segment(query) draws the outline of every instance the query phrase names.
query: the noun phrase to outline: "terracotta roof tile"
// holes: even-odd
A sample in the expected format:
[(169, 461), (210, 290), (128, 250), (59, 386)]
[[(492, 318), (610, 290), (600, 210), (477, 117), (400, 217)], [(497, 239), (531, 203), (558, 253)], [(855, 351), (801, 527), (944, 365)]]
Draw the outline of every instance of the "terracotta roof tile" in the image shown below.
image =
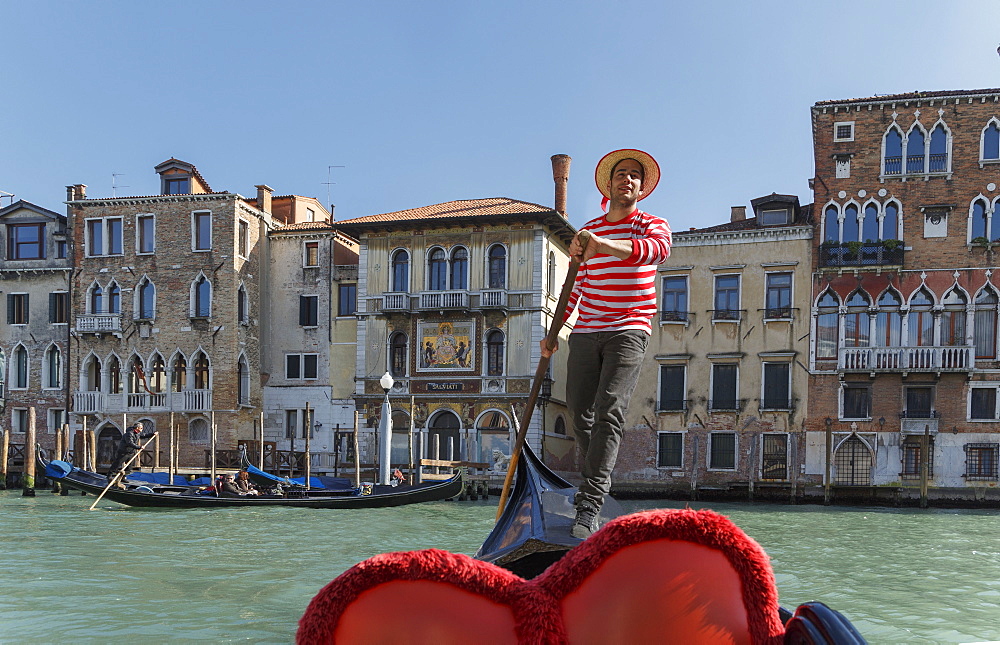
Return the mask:
[(332, 230), (333, 226), (329, 221), (323, 220), (324, 221), (312, 222), (301, 222), (286, 224), (275, 229), (276, 232), (289, 231), (328, 230)]
[(992, 89), (962, 90), (928, 91), (917, 91), (905, 93), (872, 96), (867, 98), (855, 98), (851, 99), (819, 101), (814, 106), (823, 106), (845, 104), (877, 102), (887, 102), (909, 100), (925, 100), (935, 98), (941, 98), (963, 96), (972, 96), (1000, 94), (1000, 89)]
[(489, 198), (454, 201), (417, 208), (338, 221), (340, 225), (383, 223), (412, 220), (523, 214), (530, 213), (549, 213), (554, 210), (549, 207), (504, 197)]

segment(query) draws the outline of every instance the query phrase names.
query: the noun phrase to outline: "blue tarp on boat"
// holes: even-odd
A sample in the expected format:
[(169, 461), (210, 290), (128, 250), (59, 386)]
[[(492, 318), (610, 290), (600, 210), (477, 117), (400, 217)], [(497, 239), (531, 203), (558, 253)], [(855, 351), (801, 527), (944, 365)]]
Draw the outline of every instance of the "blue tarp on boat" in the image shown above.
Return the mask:
[(52, 460), (46, 465), (45, 472), (45, 477), (53, 479), (62, 479), (74, 469), (73, 465), (67, 462), (58, 460)]
[[(137, 472), (133, 472), (126, 477), (126, 480), (133, 482), (145, 482), (166, 485), (170, 483), (170, 474), (167, 472), (155, 472), (151, 473)], [(185, 486), (193, 484), (184, 477), (176, 474), (173, 479), (173, 485)]]
[[(249, 465), (245, 468), (254, 481), (261, 484), (265, 481), (275, 484), (280, 484), (288, 486), (306, 486), (305, 477), (291, 478), (277, 476)], [(309, 487), (313, 489), (338, 490), (354, 490), (353, 484), (350, 479), (322, 476), (311, 476), (309, 480)]]

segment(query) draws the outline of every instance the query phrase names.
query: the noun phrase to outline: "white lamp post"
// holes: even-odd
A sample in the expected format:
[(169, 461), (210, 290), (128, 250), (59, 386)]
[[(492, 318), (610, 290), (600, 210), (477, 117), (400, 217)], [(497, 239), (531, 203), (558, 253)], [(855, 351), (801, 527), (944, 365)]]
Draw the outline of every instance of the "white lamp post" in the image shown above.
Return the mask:
[(387, 395), (395, 382), (388, 370), (378, 381), (386, 394), (382, 405), (379, 429), (379, 484), (390, 485), (391, 465), (391, 441), (392, 429), (391, 406)]

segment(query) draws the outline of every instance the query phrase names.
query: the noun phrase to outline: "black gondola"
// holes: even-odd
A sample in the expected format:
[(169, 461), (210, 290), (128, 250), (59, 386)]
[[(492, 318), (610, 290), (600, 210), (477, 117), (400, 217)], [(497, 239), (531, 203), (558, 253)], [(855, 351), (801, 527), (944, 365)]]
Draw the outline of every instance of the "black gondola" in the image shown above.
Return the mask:
[[(386, 485), (365, 485), (358, 489), (321, 489), (289, 488), (280, 494), (264, 494), (256, 496), (228, 497), (205, 494), (196, 487), (130, 484), (124, 489), (111, 487), (103, 497), (124, 505), (138, 507), (172, 508), (270, 507), (281, 506), (340, 509), (389, 507), (448, 499), (458, 497), (462, 490), (464, 479), (463, 471), (448, 479), (411, 485), (403, 484), (394, 487)], [(74, 467), (66, 462), (48, 460), (40, 450), (36, 459), (47, 477), (75, 489), (99, 496), (107, 486), (107, 480), (104, 476)]]

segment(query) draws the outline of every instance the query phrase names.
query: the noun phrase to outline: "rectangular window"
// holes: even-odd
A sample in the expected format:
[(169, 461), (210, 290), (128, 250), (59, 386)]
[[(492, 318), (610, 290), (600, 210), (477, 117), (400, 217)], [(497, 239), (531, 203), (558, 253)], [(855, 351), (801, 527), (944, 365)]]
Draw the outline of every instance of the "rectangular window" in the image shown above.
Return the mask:
[(792, 299), (792, 274), (788, 272), (768, 273), (766, 277), (766, 304), (765, 319), (790, 319), (792, 315), (791, 303)]
[(834, 142), (848, 142), (854, 140), (854, 121), (850, 122), (838, 122), (834, 124)]
[(738, 410), (737, 390), (738, 366), (734, 364), (712, 364), (712, 397), (709, 403), (709, 410)]
[(787, 455), (788, 434), (762, 434), (762, 463), (761, 478), (765, 480), (788, 480)]
[(49, 322), (53, 324), (63, 324), (68, 323), (68, 318), (69, 296), (68, 292), (54, 292), (49, 294)]
[(660, 398), (658, 410), (669, 411), (681, 411), (686, 409), (685, 382), (686, 365), (660, 365)]
[(307, 209), (307, 218), (306, 218), (308, 222), (315, 222), (316, 220), (316, 214), (314, 209), (308, 208)]
[(242, 219), (238, 221), (238, 247), (240, 256), (244, 258), (249, 258), (249, 223)]
[(709, 468), (714, 469), (735, 470), (736, 442), (736, 433), (717, 432), (710, 434), (710, 459)]
[(764, 226), (781, 226), (790, 224), (789, 210), (785, 209), (779, 209), (777, 210), (765, 210), (760, 212), (760, 224)]
[(313, 295), (309, 296), (300, 296), (300, 300), (299, 323), (301, 326), (314, 327), (318, 325), (318, 296)]
[(686, 276), (665, 276), (662, 281), (661, 297), (662, 299), (661, 322), (688, 322), (688, 289)]
[(966, 480), (998, 480), (998, 460), (1000, 460), (1000, 444), (994, 443), (971, 443), (964, 446), (966, 454), (965, 475)]
[(291, 439), (296, 437), (296, 429), (298, 426), (298, 410), (293, 409), (291, 410), (286, 410), (285, 421), (285, 439)]
[(836, 359), (838, 354), (838, 344), (839, 340), (838, 323), (839, 314), (835, 313), (822, 313), (817, 316), (816, 332), (816, 359)]
[(715, 276), (715, 306), (713, 320), (740, 321), (740, 301), (739, 297), (740, 281), (740, 275), (729, 274)]
[(677, 432), (662, 432), (658, 434), (658, 467), (663, 468), (681, 468), (683, 465), (683, 433)]
[(866, 419), (870, 418), (871, 401), (871, 389), (866, 386), (857, 386), (845, 385), (842, 389), (843, 403), (842, 412), (842, 419)]
[(29, 320), (29, 294), (25, 293), (15, 293), (7, 295), (7, 324), (28, 324)]
[(119, 255), (123, 254), (122, 227), (122, 218), (87, 219), (86, 236), (86, 256), (93, 257)]
[(338, 316), (353, 316), (356, 312), (356, 308), (357, 284), (340, 284), (338, 287)]
[(67, 255), (67, 242), (64, 240), (57, 240), (56, 244), (57, 258), (60, 259), (66, 259)]
[[(922, 466), (921, 447), (921, 438), (915, 437), (910, 437), (902, 444), (902, 470), (901, 475), (902, 479), (907, 479), (911, 480), (920, 478)], [(933, 477), (933, 444), (931, 443), (928, 450), (928, 477)]]
[(190, 194), (190, 182), (188, 178), (168, 178), (164, 180), (164, 194), (171, 195)]
[(313, 380), (318, 378), (318, 354), (288, 354), (286, 357), (286, 379), (293, 380)]
[(319, 265), (319, 260), (318, 256), (319, 248), (319, 242), (313, 241), (304, 243), (304, 267), (315, 267)]
[(45, 241), (44, 234), (45, 224), (11, 224), (7, 226), (8, 240), (7, 259), (12, 260), (32, 260), (45, 258)]
[(905, 392), (906, 396), (906, 405), (905, 414), (907, 418), (930, 419), (933, 415), (933, 388), (929, 387), (907, 387)]
[(212, 224), (210, 212), (195, 212), (193, 215), (193, 250), (198, 251), (207, 251), (212, 249), (212, 243), (211, 228)]
[(763, 363), (763, 376), (762, 409), (775, 410), (791, 410), (790, 387), (791, 363)]
[(136, 219), (136, 233), (137, 253), (142, 254), (151, 254), (155, 252), (155, 220), (153, 215), (139, 215)]
[(13, 433), (20, 434), (26, 434), (28, 429), (28, 409), (16, 408), (12, 412), (12, 416), (11, 420)]
[(66, 416), (65, 410), (61, 409), (50, 408), (48, 411), (48, 423), (47, 432), (50, 434), (54, 434), (56, 430), (60, 430), (65, 423)]
[(997, 387), (974, 387), (970, 389), (970, 420), (978, 420), (993, 421), (998, 420), (997, 401)]

